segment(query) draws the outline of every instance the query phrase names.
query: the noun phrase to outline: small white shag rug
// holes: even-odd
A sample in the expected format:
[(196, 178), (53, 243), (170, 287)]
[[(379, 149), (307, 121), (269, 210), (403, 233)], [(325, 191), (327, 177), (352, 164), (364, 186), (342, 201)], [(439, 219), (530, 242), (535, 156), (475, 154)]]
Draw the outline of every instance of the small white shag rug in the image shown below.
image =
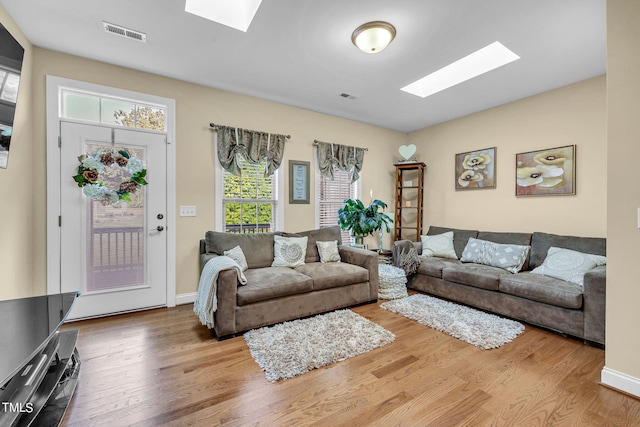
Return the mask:
[(395, 335), (377, 324), (347, 309), (343, 309), (307, 318), (282, 323), (272, 326), (251, 330), (244, 334), (244, 338), (254, 359), (265, 372), (267, 380), (273, 382), (294, 377), (315, 369), (359, 355), (395, 341)]
[(418, 293), (405, 298), (382, 303), (381, 307), (435, 329), (483, 349), (491, 349), (500, 347), (505, 344), (514, 340), (518, 335), (524, 331), (524, 327), (521, 323), (460, 305)]

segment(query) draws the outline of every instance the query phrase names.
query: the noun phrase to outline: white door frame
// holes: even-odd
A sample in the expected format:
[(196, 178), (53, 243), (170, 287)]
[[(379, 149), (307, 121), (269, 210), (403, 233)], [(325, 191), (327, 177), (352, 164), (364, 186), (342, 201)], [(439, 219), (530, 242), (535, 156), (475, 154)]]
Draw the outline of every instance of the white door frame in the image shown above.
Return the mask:
[(176, 183), (175, 100), (126, 90), (47, 75), (46, 80), (46, 121), (47, 187), (47, 294), (56, 294), (61, 292), (60, 228), (59, 224), (60, 206), (60, 187), (62, 178), (60, 167), (60, 151), (58, 143), (60, 134), (59, 101), (59, 88), (66, 88), (92, 92), (120, 98), (133, 99), (154, 104), (166, 105), (167, 109), (166, 121), (167, 125), (167, 183), (166, 206), (167, 260), (166, 264), (167, 286), (167, 306), (172, 307), (176, 305)]

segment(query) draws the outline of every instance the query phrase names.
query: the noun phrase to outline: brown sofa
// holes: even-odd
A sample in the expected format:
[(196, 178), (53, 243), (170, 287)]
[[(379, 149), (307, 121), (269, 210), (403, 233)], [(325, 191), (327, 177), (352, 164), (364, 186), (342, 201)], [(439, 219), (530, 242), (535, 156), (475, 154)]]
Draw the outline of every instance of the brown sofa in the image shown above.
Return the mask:
[[(219, 339), (241, 333), (251, 329), (377, 300), (378, 282), (378, 254), (372, 251), (341, 245), (340, 230), (338, 226), (297, 233), (274, 232), (270, 233), (238, 234), (209, 231), (200, 243), (200, 271), (212, 257), (223, 255), (224, 251), (240, 246), (246, 258), (249, 269), (245, 271), (247, 285), (238, 285), (237, 271), (227, 270), (220, 272), (217, 283), (217, 310), (214, 316), (214, 327), (212, 331)], [(274, 238), (275, 234), (287, 237), (308, 237), (305, 264), (295, 268), (283, 267), (271, 267), (274, 256)], [(341, 262), (321, 263), (316, 242), (338, 240)]]
[[(465, 230), (431, 226), (426, 235), (436, 235), (451, 231), (454, 233), (454, 248), (458, 259), (449, 259), (437, 257), (418, 257), (420, 263), (416, 272), (408, 277), (408, 287), (414, 289), (540, 326), (567, 335), (581, 339), (590, 344), (603, 348), (605, 340), (605, 310), (606, 266), (599, 266), (584, 274), (584, 286), (539, 274), (532, 274), (531, 270), (543, 264), (550, 246), (596, 255), (606, 256), (606, 239), (557, 235), (538, 232), (526, 233), (489, 232), (474, 230)], [(502, 244), (531, 245), (522, 270), (515, 274), (498, 267), (460, 262), (461, 256), (470, 237)], [(412, 247), (421, 256), (423, 243), (405, 240), (394, 242), (394, 259), (397, 266), (402, 254), (407, 254)]]

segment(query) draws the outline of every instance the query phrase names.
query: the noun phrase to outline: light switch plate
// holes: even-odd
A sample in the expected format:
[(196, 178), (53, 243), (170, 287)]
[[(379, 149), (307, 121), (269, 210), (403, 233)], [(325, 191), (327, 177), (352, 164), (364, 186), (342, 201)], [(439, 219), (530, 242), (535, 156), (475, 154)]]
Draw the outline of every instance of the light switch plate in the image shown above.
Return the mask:
[(179, 211), (179, 215), (182, 217), (195, 217), (196, 215), (196, 206), (180, 206)]

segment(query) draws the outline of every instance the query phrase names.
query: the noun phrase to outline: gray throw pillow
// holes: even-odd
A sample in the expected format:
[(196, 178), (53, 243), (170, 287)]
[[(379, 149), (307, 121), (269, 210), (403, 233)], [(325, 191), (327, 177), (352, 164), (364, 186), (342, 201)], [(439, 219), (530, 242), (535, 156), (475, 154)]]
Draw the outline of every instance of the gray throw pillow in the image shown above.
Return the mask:
[(501, 268), (512, 273), (516, 273), (520, 271), (527, 257), (530, 247), (527, 245), (501, 244), (470, 237), (462, 254), (461, 261), (497, 267)]

